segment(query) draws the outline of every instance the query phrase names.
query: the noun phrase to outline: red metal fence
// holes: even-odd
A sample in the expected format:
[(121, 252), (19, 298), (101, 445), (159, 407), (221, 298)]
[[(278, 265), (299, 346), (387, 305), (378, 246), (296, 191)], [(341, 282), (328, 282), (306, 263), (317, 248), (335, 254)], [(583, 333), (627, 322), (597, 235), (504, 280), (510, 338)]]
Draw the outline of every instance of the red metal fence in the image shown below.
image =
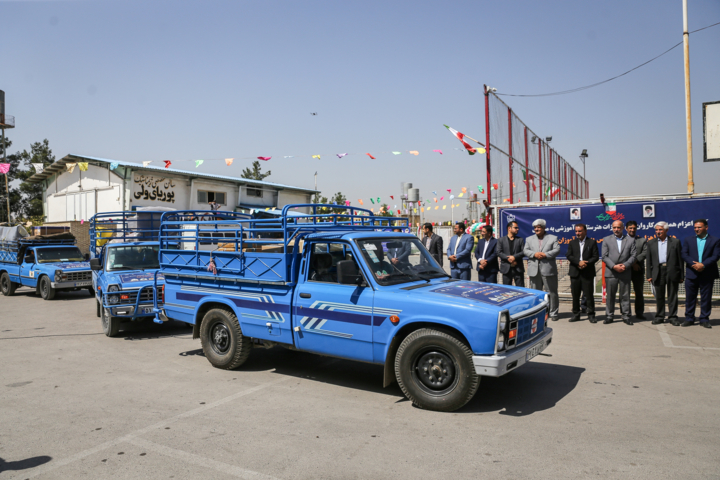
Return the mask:
[(487, 182), (486, 191), (487, 199), (491, 204), (580, 199), (588, 198), (589, 185), (586, 179), (577, 171), (543, 139), (529, 128), (502, 100), (485, 86), (486, 153), (487, 169)]

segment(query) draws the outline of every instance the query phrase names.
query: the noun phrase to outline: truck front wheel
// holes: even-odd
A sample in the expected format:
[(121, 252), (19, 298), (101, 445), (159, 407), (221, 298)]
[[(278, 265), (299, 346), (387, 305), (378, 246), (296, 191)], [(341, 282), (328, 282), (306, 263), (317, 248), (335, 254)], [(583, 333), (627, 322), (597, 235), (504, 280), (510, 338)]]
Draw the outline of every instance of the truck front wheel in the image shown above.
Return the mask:
[(466, 344), (449, 334), (431, 329), (421, 329), (412, 333), (405, 338), (398, 349), (395, 359), (395, 371), (397, 380), (404, 394), (417, 406), (424, 409), (449, 412), (459, 409), (471, 400), (479, 387), (480, 377), (476, 374), (472, 360), (472, 352)]
[(11, 281), (8, 273), (4, 271), (0, 277), (0, 290), (4, 296), (12, 296), (17, 288), (17, 284)]
[(44, 300), (52, 300), (55, 296), (56, 290), (51, 286), (51, 282), (48, 276), (43, 276), (40, 281), (40, 285), (39, 288), (41, 296)]
[(112, 316), (110, 311), (106, 308), (102, 308), (101, 320), (103, 331), (107, 337), (115, 337), (119, 332), (119, 328), (120, 322), (118, 318)]
[(252, 348), (252, 343), (250, 338), (243, 335), (237, 316), (233, 312), (219, 308), (208, 311), (202, 320), (200, 328), (200, 335), (203, 351), (206, 357), (214, 367), (228, 370), (237, 368), (246, 362)]

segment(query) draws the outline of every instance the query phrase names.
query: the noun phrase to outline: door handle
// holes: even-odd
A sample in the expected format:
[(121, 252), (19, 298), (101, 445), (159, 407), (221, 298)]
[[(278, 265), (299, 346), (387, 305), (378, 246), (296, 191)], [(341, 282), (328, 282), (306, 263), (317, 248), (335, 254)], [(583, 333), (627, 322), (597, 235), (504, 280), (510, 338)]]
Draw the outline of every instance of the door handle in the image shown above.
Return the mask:
[(311, 294), (309, 293), (301, 293), (298, 295), (302, 298), (311, 298)]

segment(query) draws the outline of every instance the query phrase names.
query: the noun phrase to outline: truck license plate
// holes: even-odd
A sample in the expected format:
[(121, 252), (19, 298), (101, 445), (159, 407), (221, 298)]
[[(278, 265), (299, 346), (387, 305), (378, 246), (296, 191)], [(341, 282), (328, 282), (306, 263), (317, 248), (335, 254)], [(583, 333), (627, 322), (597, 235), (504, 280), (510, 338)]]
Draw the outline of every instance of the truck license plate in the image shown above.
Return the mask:
[(540, 353), (541, 353), (545, 346), (545, 342), (543, 341), (527, 350), (526, 355), (526, 361), (529, 361)]
[(91, 286), (92, 284), (92, 282), (90, 281), (87, 281), (83, 282), (75, 282), (75, 286), (78, 287)]
[(142, 313), (145, 314), (152, 314), (153, 308), (154, 307), (143, 307), (142, 309)]

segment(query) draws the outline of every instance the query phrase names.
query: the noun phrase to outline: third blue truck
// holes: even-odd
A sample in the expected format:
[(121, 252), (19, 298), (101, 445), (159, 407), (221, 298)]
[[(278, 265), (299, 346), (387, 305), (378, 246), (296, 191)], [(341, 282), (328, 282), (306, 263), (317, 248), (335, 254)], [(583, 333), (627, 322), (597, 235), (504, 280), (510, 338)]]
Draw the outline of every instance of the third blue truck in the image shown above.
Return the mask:
[[(238, 218), (219, 221), (188, 212), (163, 214), (159, 242), (159, 267), (164, 279), (164, 301), (155, 305), (157, 321), (177, 320), (191, 324), (209, 362), (219, 369), (236, 369), (243, 365), (255, 345), (278, 346), (336, 357), (384, 365), (385, 386), (396, 380), (407, 397), (418, 407), (440, 411), (452, 411), (462, 407), (476, 394), (481, 376), (500, 376), (515, 370), (543, 351), (552, 341), (552, 330), (547, 325), (547, 296), (542, 292), (523, 288), (451, 279), (414, 235), (386, 230), (389, 225), (407, 228), (407, 220), (375, 216), (367, 209), (329, 205), (288, 205), (276, 219)], [(296, 208), (311, 210), (307, 216), (291, 215)], [(203, 242), (212, 248), (201, 249)]]

